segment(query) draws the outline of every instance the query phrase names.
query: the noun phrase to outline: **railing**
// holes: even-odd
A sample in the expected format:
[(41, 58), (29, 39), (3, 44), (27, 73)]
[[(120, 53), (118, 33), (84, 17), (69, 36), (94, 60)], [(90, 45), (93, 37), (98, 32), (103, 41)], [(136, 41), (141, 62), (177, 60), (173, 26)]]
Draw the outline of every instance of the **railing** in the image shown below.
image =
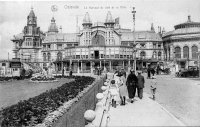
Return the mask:
[(104, 81), (104, 86), (101, 87), (102, 91), (103, 91), (102, 93), (98, 93), (96, 96), (96, 97), (98, 100), (97, 104), (96, 102), (96, 107), (94, 111), (92, 110), (88, 110), (84, 113), (84, 117), (87, 122), (87, 126), (86, 124), (85, 127), (107, 127), (108, 122), (110, 118), (110, 116), (108, 112), (110, 110), (111, 100), (111, 96), (109, 90), (109, 81), (110, 83), (109, 76), (106, 81), (105, 83)]

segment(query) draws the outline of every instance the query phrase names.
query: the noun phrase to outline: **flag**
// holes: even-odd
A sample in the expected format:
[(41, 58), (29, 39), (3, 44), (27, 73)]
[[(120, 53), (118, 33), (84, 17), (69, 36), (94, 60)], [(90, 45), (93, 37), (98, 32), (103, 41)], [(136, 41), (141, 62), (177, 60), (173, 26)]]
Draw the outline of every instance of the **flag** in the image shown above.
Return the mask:
[(119, 17), (118, 17), (116, 18), (115, 19), (115, 24), (119, 24)]

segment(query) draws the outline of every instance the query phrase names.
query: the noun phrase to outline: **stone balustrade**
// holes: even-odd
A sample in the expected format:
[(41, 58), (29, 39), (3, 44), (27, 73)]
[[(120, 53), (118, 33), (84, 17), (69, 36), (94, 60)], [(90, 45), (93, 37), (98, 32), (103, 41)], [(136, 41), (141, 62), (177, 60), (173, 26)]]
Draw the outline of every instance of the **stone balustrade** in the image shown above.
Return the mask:
[(101, 93), (97, 93), (96, 97), (98, 101), (97, 101), (95, 110), (94, 111), (92, 110), (88, 110), (84, 113), (84, 117), (87, 122), (87, 126), (86, 124), (85, 127), (94, 127), (99, 126), (97, 127), (106, 126), (107, 122), (107, 118), (109, 118), (108, 110), (109, 110), (110, 103), (110, 99), (109, 84), (110, 83), (109, 80), (105, 80), (107, 81), (103, 83), (105, 84), (101, 87), (101, 89), (103, 92)]

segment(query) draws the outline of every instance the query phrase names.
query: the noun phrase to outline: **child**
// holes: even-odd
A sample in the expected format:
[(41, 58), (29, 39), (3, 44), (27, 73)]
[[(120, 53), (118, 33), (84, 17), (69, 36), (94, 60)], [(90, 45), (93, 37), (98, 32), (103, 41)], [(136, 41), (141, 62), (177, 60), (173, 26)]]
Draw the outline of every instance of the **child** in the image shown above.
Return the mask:
[(152, 86), (150, 86), (153, 99), (154, 100), (155, 100), (155, 96), (157, 84), (156, 77), (154, 76), (152, 76), (151, 85)]
[(116, 85), (115, 80), (111, 80), (110, 89), (111, 96), (112, 102), (112, 106), (116, 108), (116, 103), (117, 97), (119, 93), (118, 90), (119, 92), (117, 84)]

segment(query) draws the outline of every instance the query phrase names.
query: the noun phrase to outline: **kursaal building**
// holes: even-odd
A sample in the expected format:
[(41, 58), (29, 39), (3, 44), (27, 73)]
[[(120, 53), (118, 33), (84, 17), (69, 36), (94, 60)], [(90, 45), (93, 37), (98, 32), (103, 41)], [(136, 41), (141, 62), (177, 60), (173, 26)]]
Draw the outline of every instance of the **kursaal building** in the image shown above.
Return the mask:
[[(54, 16), (51, 20), (51, 22), (47, 32), (45, 33), (41, 32), (39, 27), (37, 25), (37, 18), (34, 13), (33, 8), (29, 14), (27, 18), (27, 24), (24, 28), (23, 33), (14, 36), (12, 40), (14, 44), (14, 48), (13, 50), (15, 58), (20, 58), (22, 63), (28, 63), (34, 66), (39, 66), (43, 68), (48, 67), (53, 67), (55, 71), (61, 71), (64, 67), (66, 71), (71, 69), (76, 72), (90, 72), (98, 67), (105, 70), (113, 71), (119, 67), (127, 70), (134, 67), (134, 60), (138, 61), (136, 62), (136, 68), (139, 70), (146, 67), (150, 64), (155, 65), (159, 62), (162, 62), (164, 54), (163, 45), (161, 36), (161, 32), (156, 33), (152, 23), (150, 31), (138, 31), (134, 32), (129, 29), (125, 29), (121, 28), (119, 22), (119, 18), (115, 18), (115, 20), (113, 19), (110, 10), (105, 17), (105, 21), (101, 22), (93, 23), (88, 13), (85, 14), (82, 24), (83, 29), (76, 33), (65, 33), (59, 32), (58, 28), (55, 21)], [(134, 48), (134, 44), (136, 44), (136, 48)]]

